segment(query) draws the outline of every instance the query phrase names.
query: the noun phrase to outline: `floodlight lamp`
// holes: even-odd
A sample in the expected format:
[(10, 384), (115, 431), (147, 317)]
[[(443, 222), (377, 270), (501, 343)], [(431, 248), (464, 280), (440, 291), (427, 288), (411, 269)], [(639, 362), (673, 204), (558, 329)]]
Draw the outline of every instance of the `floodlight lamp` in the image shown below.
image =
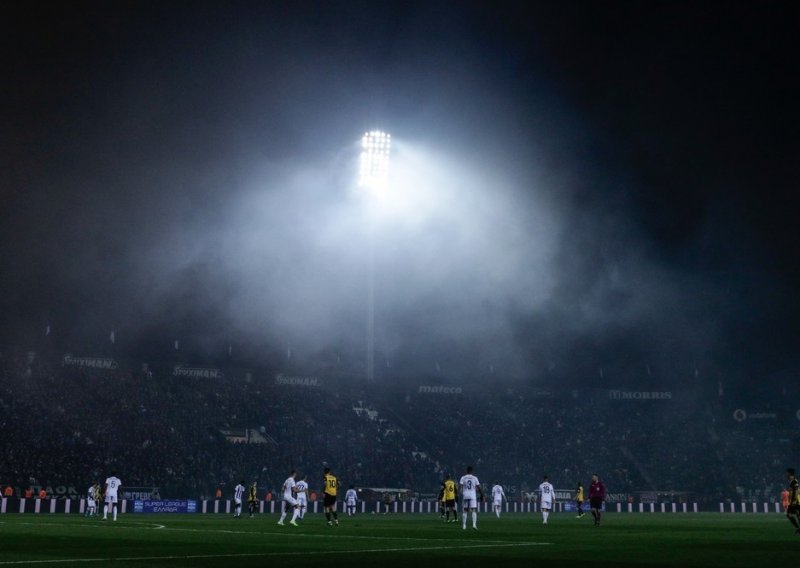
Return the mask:
[(378, 130), (366, 132), (362, 138), (362, 151), (360, 156), (359, 179), (359, 186), (375, 190), (384, 190), (388, 184), (388, 170), (390, 151), (390, 135)]

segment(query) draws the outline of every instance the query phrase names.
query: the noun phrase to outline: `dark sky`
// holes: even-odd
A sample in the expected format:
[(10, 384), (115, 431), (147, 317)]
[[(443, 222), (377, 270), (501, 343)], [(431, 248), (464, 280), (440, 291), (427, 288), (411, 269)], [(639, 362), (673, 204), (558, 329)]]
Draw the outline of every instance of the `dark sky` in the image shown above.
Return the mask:
[(3, 8), (0, 107), (0, 307), (0, 343), (24, 348), (40, 345), (47, 324), (58, 347), (88, 354), (107, 354), (110, 329), (120, 338), (114, 348), (145, 358), (167, 355), (178, 336), (199, 364), (235, 343), (238, 352), (283, 354), (290, 345), (298, 358), (338, 352), (356, 366), (363, 355), (367, 239), (362, 208), (351, 190), (357, 143), (364, 130), (382, 127), (393, 134), (399, 153), (392, 172), (409, 201), (382, 222), (376, 242), (376, 347), (384, 373), (400, 376), (439, 372), (448, 377), (485, 376), (489, 370), (521, 378), (604, 382), (614, 387), (641, 383), (680, 384), (696, 374), (742, 384), (796, 375), (800, 282), (797, 225), (798, 90), (797, 35), (800, 12), (794, 2), (170, 2), (26, 3)]

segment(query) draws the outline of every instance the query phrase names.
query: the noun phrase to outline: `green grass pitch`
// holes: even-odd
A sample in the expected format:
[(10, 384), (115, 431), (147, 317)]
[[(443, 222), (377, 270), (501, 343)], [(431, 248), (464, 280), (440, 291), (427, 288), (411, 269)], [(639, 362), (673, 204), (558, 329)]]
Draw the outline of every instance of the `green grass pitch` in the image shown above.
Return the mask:
[(595, 528), (588, 513), (582, 520), (565, 513), (551, 515), (549, 525), (543, 526), (539, 514), (505, 514), (499, 519), (490, 514), (479, 514), (477, 531), (461, 529), (461, 523), (445, 524), (434, 514), (385, 515), (365, 514), (350, 518), (341, 514), (339, 527), (327, 527), (322, 515), (307, 515), (300, 527), (277, 526), (275, 514), (236, 519), (226, 515), (121, 515), (117, 522), (72, 515), (7, 514), (0, 516), (0, 566), (134, 566), (138, 567), (213, 566), (368, 566), (416, 568), (423, 566), (590, 566), (679, 566), (714, 567), (775, 566), (795, 564), (800, 550), (800, 539), (782, 514), (604, 514), (602, 527)]

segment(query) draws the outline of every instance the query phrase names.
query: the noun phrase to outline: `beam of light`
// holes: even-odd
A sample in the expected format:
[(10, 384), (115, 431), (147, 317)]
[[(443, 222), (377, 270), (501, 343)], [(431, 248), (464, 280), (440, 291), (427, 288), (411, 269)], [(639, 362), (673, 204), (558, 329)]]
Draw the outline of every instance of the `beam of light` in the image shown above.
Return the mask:
[(362, 147), (360, 156), (359, 177), (358, 186), (380, 193), (384, 192), (388, 186), (389, 172), (389, 164), (391, 145), (391, 135), (378, 130), (366, 132), (362, 138)]

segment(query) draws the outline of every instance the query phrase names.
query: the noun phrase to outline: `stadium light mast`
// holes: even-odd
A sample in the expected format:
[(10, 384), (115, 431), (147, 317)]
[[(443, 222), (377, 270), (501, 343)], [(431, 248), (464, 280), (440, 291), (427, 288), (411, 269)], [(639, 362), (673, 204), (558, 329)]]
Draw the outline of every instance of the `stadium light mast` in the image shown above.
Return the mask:
[[(364, 134), (362, 138), (359, 168), (359, 187), (365, 190), (370, 200), (374, 200), (387, 191), (389, 183), (389, 164), (391, 145), (391, 135), (380, 130), (373, 130)], [(375, 285), (374, 266), (375, 262), (374, 237), (374, 203), (369, 203), (369, 233), (368, 276), (366, 338), (366, 378), (368, 382), (374, 381), (374, 355)]]

